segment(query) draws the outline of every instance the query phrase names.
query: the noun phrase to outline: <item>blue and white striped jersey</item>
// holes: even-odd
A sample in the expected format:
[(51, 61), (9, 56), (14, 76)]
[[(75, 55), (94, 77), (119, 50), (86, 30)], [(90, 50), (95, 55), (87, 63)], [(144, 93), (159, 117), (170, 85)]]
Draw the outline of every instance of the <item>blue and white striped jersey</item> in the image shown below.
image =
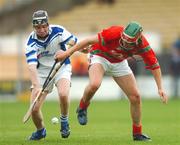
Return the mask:
[[(67, 45), (66, 44), (69, 40), (73, 40), (76, 42), (77, 42), (77, 38), (69, 32), (63, 27), (59, 25), (49, 25), (49, 36), (44, 40), (39, 40), (37, 37), (36, 33), (33, 31), (30, 35), (27, 41), (26, 51), (26, 55), (27, 63), (30, 64), (38, 64), (38, 61), (40, 66), (49, 68), (50, 66), (51, 68), (54, 63), (54, 56), (57, 51), (61, 49), (65, 51), (67, 49)], [(69, 64), (70, 62), (69, 58), (65, 63), (65, 64)]]

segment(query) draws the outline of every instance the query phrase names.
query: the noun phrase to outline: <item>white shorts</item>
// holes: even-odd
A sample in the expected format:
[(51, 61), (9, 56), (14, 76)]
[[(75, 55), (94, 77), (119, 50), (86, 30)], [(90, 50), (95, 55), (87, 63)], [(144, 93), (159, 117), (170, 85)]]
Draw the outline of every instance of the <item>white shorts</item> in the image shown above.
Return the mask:
[(105, 74), (115, 77), (117, 77), (127, 75), (132, 73), (132, 71), (128, 64), (127, 60), (123, 60), (122, 62), (116, 63), (112, 63), (110, 62), (106, 59), (102, 57), (95, 55), (91, 55), (89, 58), (90, 62), (90, 65), (97, 63), (100, 63), (103, 67), (105, 71)]
[[(56, 85), (59, 80), (63, 78), (67, 79), (67, 80), (71, 81), (72, 70), (72, 66), (69, 64), (67, 65), (63, 65), (58, 71), (54, 77), (50, 82), (45, 90), (49, 92), (48, 93), (52, 92), (54, 85), (54, 84)], [(39, 78), (40, 83), (41, 87), (42, 87), (47, 77), (46, 75), (46, 77), (42, 76), (40, 76), (42, 74), (39, 74)], [(43, 73), (46, 73), (48, 75), (50, 70), (46, 71), (45, 69), (46, 72)], [(31, 90), (33, 87), (32, 85)]]

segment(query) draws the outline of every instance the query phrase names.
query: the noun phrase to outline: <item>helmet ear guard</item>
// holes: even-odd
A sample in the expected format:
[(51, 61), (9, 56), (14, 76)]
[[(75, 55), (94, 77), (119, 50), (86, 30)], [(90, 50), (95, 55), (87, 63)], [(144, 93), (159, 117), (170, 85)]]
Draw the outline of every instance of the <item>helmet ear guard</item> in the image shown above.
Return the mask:
[(32, 18), (32, 22), (33, 26), (41, 25), (48, 24), (48, 15), (46, 11), (42, 10), (37, 10), (39, 11), (34, 12)]

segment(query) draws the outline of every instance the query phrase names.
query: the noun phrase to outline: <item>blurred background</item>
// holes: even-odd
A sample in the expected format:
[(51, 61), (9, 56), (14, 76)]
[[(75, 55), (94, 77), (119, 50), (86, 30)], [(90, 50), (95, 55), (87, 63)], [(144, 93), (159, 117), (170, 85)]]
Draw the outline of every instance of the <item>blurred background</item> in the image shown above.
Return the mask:
[[(176, 99), (180, 98), (180, 12), (180, 1), (178, 0), (127, 0), (46, 0), (0, 0), (0, 101), (15, 100), (26, 101), (29, 99), (30, 91), (30, 83), (25, 56), (25, 49), (26, 41), (32, 29), (31, 21), (33, 12), (40, 9), (48, 11), (50, 24), (58, 24), (63, 26), (72, 33), (77, 36), (79, 40), (91, 35), (95, 34), (103, 29), (112, 25), (125, 25), (130, 21), (137, 21), (143, 25), (144, 32), (152, 47), (156, 53), (162, 69), (164, 86), (170, 98)], [(76, 52), (71, 58), (73, 69), (71, 95), (71, 99), (79, 99), (83, 92), (84, 88), (88, 81), (88, 76), (87, 72), (88, 66), (87, 56), (84, 54)], [(143, 62), (129, 61), (129, 64), (136, 76), (139, 88), (143, 98), (158, 98), (157, 90), (154, 79), (149, 71), (145, 70)], [(119, 99), (124, 97), (124, 95), (110, 77), (105, 77), (101, 87), (96, 94), (95, 99)], [(46, 98), (52, 100), (57, 100), (56, 90)]]

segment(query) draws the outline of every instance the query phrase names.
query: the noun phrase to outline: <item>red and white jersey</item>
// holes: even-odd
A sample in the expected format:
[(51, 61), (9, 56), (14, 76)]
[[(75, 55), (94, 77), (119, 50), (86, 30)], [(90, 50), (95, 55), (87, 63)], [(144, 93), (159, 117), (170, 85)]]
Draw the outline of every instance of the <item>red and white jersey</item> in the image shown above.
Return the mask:
[(146, 38), (142, 35), (142, 37), (140, 40), (141, 42), (134, 46), (129, 48), (121, 45), (121, 35), (124, 29), (124, 27), (122, 26), (112, 26), (112, 27), (105, 29), (101, 32), (98, 33), (98, 35), (99, 43), (97, 43), (93, 45), (92, 46), (90, 53), (94, 55), (97, 55), (105, 58), (112, 63), (117, 63), (122, 61), (125, 59), (134, 55), (138, 55), (141, 56), (145, 64), (147, 69), (156, 69), (160, 67), (157, 59), (154, 52), (150, 46)]

